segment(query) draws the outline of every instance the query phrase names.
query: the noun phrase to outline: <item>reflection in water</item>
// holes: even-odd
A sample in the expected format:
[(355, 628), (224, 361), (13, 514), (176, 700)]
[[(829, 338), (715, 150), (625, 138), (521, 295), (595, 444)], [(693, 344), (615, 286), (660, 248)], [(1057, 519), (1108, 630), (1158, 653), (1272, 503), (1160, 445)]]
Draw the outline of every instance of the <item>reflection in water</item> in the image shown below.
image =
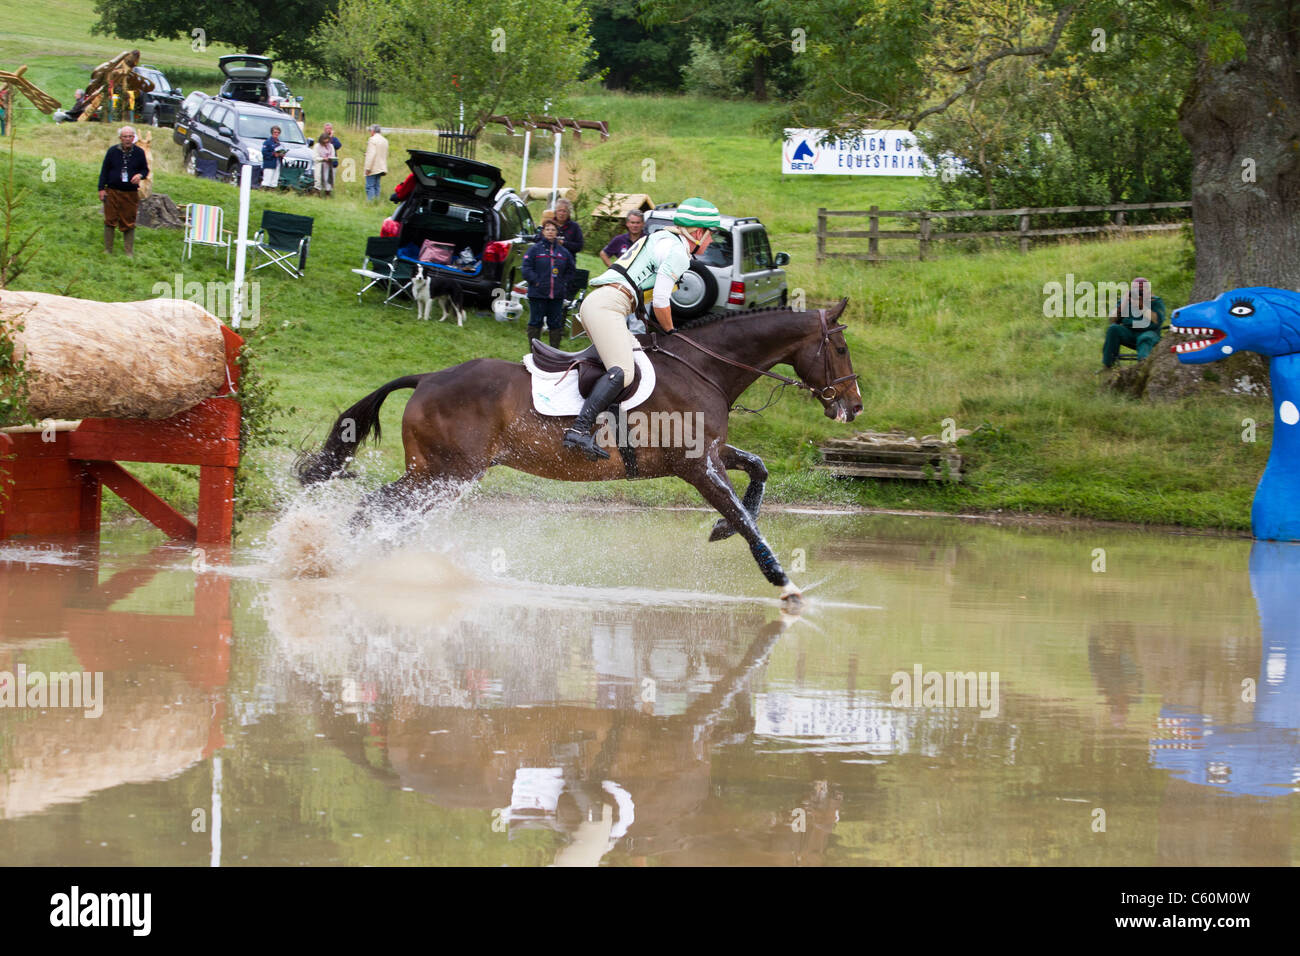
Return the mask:
[(1236, 794), (1277, 797), (1287, 793), (1300, 793), (1300, 669), (1300, 546), (1282, 542), (1254, 541), (1250, 557), (1250, 581), (1259, 614), (1262, 644), (1259, 671), (1242, 676), (1238, 696), (1248, 713), (1241, 716), (1235, 703), (1227, 710), (1205, 710), (1171, 701), (1162, 708), (1158, 725), (1160, 736), (1151, 743), (1155, 766), (1174, 771), (1191, 783), (1211, 785)]
[[(474, 504), (437, 525), (437, 541), (370, 556), (329, 579), (283, 580), (252, 551), (227, 570), (195, 573), (184, 550), (141, 551), (136, 532), (117, 532), (102, 553), (6, 547), (0, 554), (0, 670), (103, 670), (106, 702), (99, 722), (62, 711), (0, 711), (0, 857), (11, 863), (632, 865), (731, 864), (1018, 864), (1294, 863), (1300, 686), (1296, 682), (1298, 548), (1267, 544), (1246, 542), (1118, 532), (1048, 533), (896, 518), (771, 516), (773, 546), (806, 548), (810, 578), (824, 580), (801, 619), (786, 617), (765, 597), (747, 599), (748, 551), (705, 542), (708, 521), (693, 513), (632, 513), (612, 528), (606, 515), (532, 513)], [(891, 674), (914, 670), (1001, 674), (999, 707), (892, 704)], [(617, 561), (566, 566), (573, 540), (606, 541)], [(510, 542), (511, 570), (490, 572), (499, 542)], [(1089, 570), (1095, 546), (1106, 546), (1112, 574)], [(1106, 807), (1109, 832), (1091, 829), (1093, 808)], [(1242, 700), (1244, 678), (1255, 679), (1257, 699)]]

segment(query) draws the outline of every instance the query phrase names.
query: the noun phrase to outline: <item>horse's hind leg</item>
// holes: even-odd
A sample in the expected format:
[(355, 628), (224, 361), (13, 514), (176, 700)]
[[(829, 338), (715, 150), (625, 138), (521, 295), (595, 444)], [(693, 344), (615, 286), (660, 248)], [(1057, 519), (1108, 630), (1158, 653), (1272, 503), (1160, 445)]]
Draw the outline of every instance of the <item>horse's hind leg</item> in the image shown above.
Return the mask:
[(694, 476), (681, 476), (692, 484), (710, 504), (717, 508), (725, 520), (745, 538), (758, 565), (769, 582), (782, 589), (781, 598), (797, 604), (801, 598), (799, 590), (790, 580), (759, 530), (756, 523), (727, 479), (721, 457), (707, 459), (702, 473)]
[[(721, 460), (727, 470), (742, 470), (748, 475), (749, 481), (742, 503), (745, 510), (753, 519), (757, 520), (764, 493), (768, 472), (761, 458), (754, 454), (729, 445), (724, 445), (721, 452)], [(736, 533), (736, 528), (725, 518), (719, 518), (713, 527), (709, 538), (710, 542), (726, 539)]]

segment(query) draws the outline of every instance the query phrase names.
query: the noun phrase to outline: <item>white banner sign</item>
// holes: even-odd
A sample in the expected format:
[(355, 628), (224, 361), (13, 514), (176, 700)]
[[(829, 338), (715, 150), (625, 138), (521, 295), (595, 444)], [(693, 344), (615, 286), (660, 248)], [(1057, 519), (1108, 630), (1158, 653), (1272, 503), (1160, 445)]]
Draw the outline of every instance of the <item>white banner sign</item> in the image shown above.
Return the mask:
[(853, 137), (818, 142), (824, 131), (819, 129), (792, 129), (786, 128), (782, 155), (782, 173), (796, 174), (920, 176), (930, 174), (928, 164), (912, 133), (904, 130), (866, 130)]

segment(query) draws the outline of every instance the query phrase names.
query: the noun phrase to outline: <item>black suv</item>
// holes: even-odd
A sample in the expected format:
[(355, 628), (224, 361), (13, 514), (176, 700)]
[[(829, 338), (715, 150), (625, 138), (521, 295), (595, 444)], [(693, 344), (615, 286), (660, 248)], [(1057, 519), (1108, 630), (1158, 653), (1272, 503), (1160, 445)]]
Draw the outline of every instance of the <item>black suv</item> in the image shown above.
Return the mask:
[(172, 86), (163, 73), (154, 67), (138, 66), (132, 71), (152, 83), (154, 88), (144, 95), (140, 111), (143, 123), (154, 126), (170, 126), (174, 125), (179, 106), (182, 101), (183, 92), (181, 88)]
[(289, 149), (284, 158), (285, 166), (313, 169), (314, 158), (298, 124), (284, 112), (272, 107), (205, 96), (198, 100), (193, 93), (187, 98), (177, 119), (173, 140), (184, 149), (184, 165), (187, 172), (197, 173), (198, 160), (216, 160), (219, 174), (235, 178), (242, 163), (260, 166), (262, 162), (261, 145), (269, 135), (272, 126), (280, 126), (280, 141)]
[(498, 287), (508, 293), (520, 277), (520, 264), (528, 243), (534, 239), (537, 231), (526, 204), (512, 189), (506, 188), (499, 168), (465, 158), (421, 150), (410, 150), (407, 164), (415, 180), (391, 217), (400, 227), (401, 254), (415, 258), (425, 240), (451, 244), (454, 258), (468, 248), (475, 267), (467, 272), (451, 267), (437, 270), (440, 277), (452, 277), (471, 295), (488, 299)]

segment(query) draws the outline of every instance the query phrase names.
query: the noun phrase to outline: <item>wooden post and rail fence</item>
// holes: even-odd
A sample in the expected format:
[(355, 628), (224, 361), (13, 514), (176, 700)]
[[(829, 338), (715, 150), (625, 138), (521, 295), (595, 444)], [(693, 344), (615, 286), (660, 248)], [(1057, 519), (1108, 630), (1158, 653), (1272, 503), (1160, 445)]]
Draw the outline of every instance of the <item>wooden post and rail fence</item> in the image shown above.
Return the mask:
[[(829, 259), (850, 259), (874, 262), (911, 260), (913, 256), (881, 255), (879, 247), (880, 240), (915, 240), (918, 244), (918, 260), (925, 261), (930, 251), (930, 242), (957, 239), (984, 238), (1017, 238), (1021, 254), (1027, 252), (1031, 239), (1092, 234), (1125, 234), (1176, 230), (1182, 228), (1183, 221), (1127, 225), (1125, 219), (1129, 212), (1174, 209), (1191, 209), (1191, 201), (998, 209), (934, 211), (924, 210), (882, 210), (873, 205), (866, 211), (831, 210), (819, 207), (817, 229), (817, 259), (819, 263)], [(1114, 214), (1112, 223), (1030, 229), (1031, 218), (1038, 216), (1101, 212)], [(1017, 226), (1007, 229), (962, 231), (934, 230), (934, 220), (1015, 217)], [(867, 239), (867, 252), (826, 251), (827, 239)], [(830, 217), (868, 219), (868, 229), (828, 230)], [(881, 229), (881, 219), (904, 219), (917, 221), (917, 228), (908, 230)]]

